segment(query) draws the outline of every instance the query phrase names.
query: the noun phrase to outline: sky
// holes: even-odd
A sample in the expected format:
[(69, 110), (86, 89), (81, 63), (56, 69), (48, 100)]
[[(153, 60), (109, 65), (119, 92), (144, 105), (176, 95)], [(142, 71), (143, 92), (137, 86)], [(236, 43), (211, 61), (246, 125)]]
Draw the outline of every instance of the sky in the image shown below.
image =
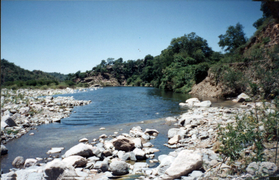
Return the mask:
[(64, 74), (73, 73), (79, 71), (84, 72), (91, 69), (108, 58), (113, 58), (117, 59), (121, 57), (124, 61), (142, 59), (149, 54), (153, 56), (160, 55), (161, 51), (165, 49), (169, 46), (172, 39), (194, 32), (207, 41), (209, 46), (215, 51), (223, 51), (218, 45), (219, 40), (218, 35), (226, 33), (227, 28), (232, 25), (235, 26), (238, 22), (244, 26), (244, 31), (247, 37), (251, 37), (256, 30), (252, 24), (263, 15), (260, 9), (261, 2), (249, 0), (135, 0), (110, 0), (106, 1), (96, 0), (79, 1), (75, 0), (66, 0), (30, 1), (26, 0), (16, 1), (1, 0), (1, 57), (25, 69), (31, 70), (41, 70), (47, 72), (59, 72)]

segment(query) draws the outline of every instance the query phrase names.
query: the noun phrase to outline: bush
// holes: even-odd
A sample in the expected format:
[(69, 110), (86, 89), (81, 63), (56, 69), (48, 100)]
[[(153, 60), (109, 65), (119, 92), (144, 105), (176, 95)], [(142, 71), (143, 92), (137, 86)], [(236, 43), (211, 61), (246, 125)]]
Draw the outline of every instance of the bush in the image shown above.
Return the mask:
[(40, 87), (40, 89), (45, 90), (49, 89), (48, 88), (48, 86), (46, 85), (44, 85)]
[(67, 80), (64, 82), (66, 85), (67, 86), (74, 86), (75, 84), (73, 81)]
[[(231, 161), (237, 160), (242, 158), (248, 160), (247, 164), (253, 161), (265, 161), (263, 154), (264, 147), (263, 143), (265, 142), (278, 141), (279, 135), (279, 125), (278, 121), (279, 115), (279, 102), (277, 98), (275, 101), (275, 108), (267, 107), (268, 103), (262, 103), (265, 105), (261, 108), (257, 107), (248, 113), (236, 116), (236, 124), (229, 123), (226, 127), (219, 126), (219, 139), (222, 144), (220, 147), (220, 152), (229, 157), (230, 157)], [(245, 150), (249, 147), (251, 147), (252, 152), (249, 157), (246, 157)], [(278, 143), (277, 146), (278, 149)]]

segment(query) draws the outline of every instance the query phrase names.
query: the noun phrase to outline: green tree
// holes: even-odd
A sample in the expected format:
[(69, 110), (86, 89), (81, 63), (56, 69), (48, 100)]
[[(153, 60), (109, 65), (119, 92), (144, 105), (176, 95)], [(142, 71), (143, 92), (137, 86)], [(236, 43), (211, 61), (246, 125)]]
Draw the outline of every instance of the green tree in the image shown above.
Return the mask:
[(222, 34), (219, 36), (220, 40), (218, 43), (221, 48), (224, 49), (225, 47), (225, 51), (233, 52), (240, 46), (246, 43), (247, 39), (243, 30), (243, 26), (239, 23), (237, 23), (235, 27), (233, 26), (229, 26), (228, 29), (224, 35)]

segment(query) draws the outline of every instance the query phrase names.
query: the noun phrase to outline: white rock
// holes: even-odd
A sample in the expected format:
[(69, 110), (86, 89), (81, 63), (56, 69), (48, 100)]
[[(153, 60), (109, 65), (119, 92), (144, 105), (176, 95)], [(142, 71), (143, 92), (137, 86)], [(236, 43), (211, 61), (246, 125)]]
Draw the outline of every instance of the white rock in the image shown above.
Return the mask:
[(29, 158), (25, 160), (24, 167), (28, 167), (32, 166), (36, 164), (37, 160), (32, 158)]
[(136, 148), (142, 148), (143, 145), (142, 144), (141, 138), (136, 138), (131, 140), (134, 142)]
[(181, 150), (178, 155), (174, 160), (168, 169), (166, 170), (164, 179), (173, 179), (181, 177), (181, 176), (189, 174), (189, 173), (202, 167), (202, 157), (199, 152), (195, 152), (192, 150)]
[(195, 103), (199, 103), (201, 102), (197, 99), (199, 98), (189, 98), (191, 99), (187, 99), (186, 102), (187, 103), (179, 103), (180, 106), (185, 106), (189, 108), (192, 108), (193, 107)]
[(74, 155), (79, 155), (84, 157), (88, 157), (93, 156), (94, 149), (93, 146), (92, 146), (88, 144), (80, 143), (76, 145), (71, 148), (67, 151), (66, 152), (64, 155), (66, 157)]
[(155, 129), (148, 129), (148, 128), (144, 131), (144, 135), (145, 134), (156, 136), (159, 134), (159, 133), (160, 132)]
[(80, 167), (85, 167), (87, 163), (87, 161), (84, 157), (75, 155), (74, 156), (70, 156), (66, 158), (65, 158), (61, 161), (64, 162), (67, 166)]
[(47, 179), (56, 179), (64, 177), (73, 177), (77, 176), (73, 167), (71, 166), (67, 166), (63, 161), (62, 163), (61, 159), (54, 159), (54, 160), (46, 164), (44, 171), (47, 177)]
[(203, 101), (199, 103), (194, 103), (194, 106), (197, 107), (210, 107), (212, 103), (210, 102), (212, 101), (207, 100), (205, 101)]
[(142, 160), (146, 159), (146, 154), (142, 149), (136, 148), (132, 151), (136, 154), (135, 155), (137, 160)]
[(132, 174), (133, 173), (134, 174), (138, 174), (143, 173), (143, 170), (144, 168), (148, 168), (148, 164), (145, 162), (136, 162), (133, 167), (134, 167), (133, 170)]
[(60, 152), (65, 148), (63, 147), (52, 147), (54, 148), (50, 148), (52, 149), (48, 151), (47, 154), (61, 153)]
[(88, 142), (88, 139), (87, 138), (83, 138), (78, 141), (80, 142)]
[(133, 127), (130, 131), (129, 133), (131, 137), (142, 137), (144, 133), (143, 132), (141, 127), (139, 126), (135, 126), (137, 127)]
[(175, 136), (171, 138), (168, 142), (170, 145), (177, 144), (181, 138), (180, 137), (179, 135), (175, 135)]
[(237, 98), (232, 100), (234, 102), (242, 102), (246, 100), (250, 100), (250, 97), (244, 93), (241, 93), (240, 96), (239, 94)]
[(113, 175), (121, 175), (128, 174), (129, 172), (129, 166), (126, 162), (122, 161), (114, 161), (110, 164), (109, 168), (110, 166), (110, 170), (111, 170)]

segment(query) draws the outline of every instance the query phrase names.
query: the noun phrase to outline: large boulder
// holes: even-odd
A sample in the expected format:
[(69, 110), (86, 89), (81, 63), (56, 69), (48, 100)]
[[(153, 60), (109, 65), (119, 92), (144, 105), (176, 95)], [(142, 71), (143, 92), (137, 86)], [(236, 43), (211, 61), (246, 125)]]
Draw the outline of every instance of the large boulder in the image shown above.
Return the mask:
[(15, 168), (19, 168), (23, 167), (24, 163), (25, 162), (23, 157), (22, 156), (18, 156), (13, 160), (12, 164)]
[(63, 162), (69, 166), (78, 167), (85, 167), (87, 163), (87, 161), (84, 157), (76, 155), (72, 156), (70, 156), (66, 158), (65, 158), (61, 161)]
[(68, 156), (78, 155), (84, 157), (88, 157), (93, 156), (96, 148), (95, 149), (92, 145), (81, 143), (80, 143), (76, 145), (71, 148), (67, 151), (65, 152), (64, 157), (70, 157)]
[(122, 150), (126, 152), (134, 150), (135, 146), (134, 142), (131, 140), (125, 137), (121, 136), (120, 136), (117, 138), (112, 142), (114, 147), (115, 147), (116, 150)]
[(174, 160), (170, 166), (165, 172), (163, 179), (173, 179), (178, 178), (184, 175), (186, 175), (197, 169), (201, 168), (203, 162), (201, 154), (192, 150), (181, 150), (178, 155)]
[(113, 175), (121, 175), (128, 174), (129, 172), (129, 166), (126, 162), (122, 161), (113, 161), (110, 165), (110, 167), (109, 165), (111, 171)]
[(189, 98), (191, 99), (187, 99), (186, 102), (187, 103), (179, 103), (180, 106), (185, 107), (192, 108), (193, 107), (195, 103), (200, 103), (199, 99), (197, 98)]
[(161, 175), (163, 175), (165, 172), (170, 166), (172, 162), (173, 162), (175, 158), (173, 156), (165, 155), (163, 158), (162, 156), (162, 155), (158, 158), (160, 162), (160, 164), (156, 169), (156, 171), (155, 176), (156, 174)]
[(46, 175), (46, 179), (48, 180), (52, 180), (57, 179), (62, 177), (64, 172), (67, 168), (67, 167), (64, 162), (63, 163), (60, 159), (56, 159), (46, 164), (44, 171)]

